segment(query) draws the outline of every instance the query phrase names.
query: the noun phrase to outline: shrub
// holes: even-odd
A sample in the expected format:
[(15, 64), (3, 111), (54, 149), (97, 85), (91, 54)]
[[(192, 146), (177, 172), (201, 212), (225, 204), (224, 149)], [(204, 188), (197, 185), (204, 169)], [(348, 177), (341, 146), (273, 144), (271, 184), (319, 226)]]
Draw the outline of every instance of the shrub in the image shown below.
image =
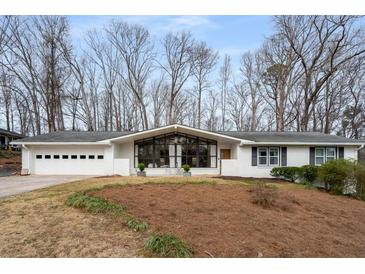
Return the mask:
[(145, 167), (144, 163), (140, 163), (138, 164), (138, 168), (142, 173), (144, 171)]
[(110, 213), (117, 214), (122, 213), (125, 209), (126, 208), (120, 205), (114, 204), (102, 198), (85, 195), (84, 193), (76, 193), (70, 196), (69, 196), (66, 202), (66, 205), (78, 208), (84, 209), (91, 213)]
[(310, 165), (305, 165), (300, 168), (301, 170), (300, 175), (303, 180), (307, 183), (313, 183), (318, 176), (318, 166)]
[(145, 249), (150, 252), (155, 254), (161, 257), (174, 258), (187, 258), (192, 257), (193, 253), (192, 249), (183, 241), (179, 239), (173, 235), (169, 234), (154, 234), (148, 238), (145, 244)]
[(250, 191), (253, 195), (253, 203), (261, 206), (265, 208), (269, 208), (273, 207), (277, 200), (278, 196), (278, 191), (276, 187), (275, 186), (271, 186), (261, 182), (260, 182), (253, 186)]
[(365, 165), (359, 164), (358, 164), (355, 169), (354, 175), (356, 182), (356, 197), (360, 199), (365, 200)]
[(271, 170), (271, 175), (274, 177), (282, 179), (289, 180), (290, 182), (294, 182), (301, 177), (301, 168), (299, 167), (276, 167)]
[(183, 169), (185, 172), (189, 172), (190, 168), (191, 167), (187, 164), (185, 164), (181, 167), (183, 167)]
[(325, 183), (325, 188), (336, 194), (343, 194), (347, 183), (351, 177), (353, 171), (355, 166), (351, 161), (343, 159), (339, 159), (337, 160), (332, 160), (325, 163), (319, 167), (318, 171), (318, 175), (320, 180)]
[(129, 217), (128, 221), (127, 222), (127, 226), (132, 229), (136, 231), (143, 231), (149, 228), (147, 223), (143, 221), (133, 217)]

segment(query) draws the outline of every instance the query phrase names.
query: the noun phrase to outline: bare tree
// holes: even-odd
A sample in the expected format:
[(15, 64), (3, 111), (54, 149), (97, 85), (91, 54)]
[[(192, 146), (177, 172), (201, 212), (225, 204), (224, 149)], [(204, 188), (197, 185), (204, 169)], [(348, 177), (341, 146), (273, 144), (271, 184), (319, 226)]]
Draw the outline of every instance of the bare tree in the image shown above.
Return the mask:
[(113, 115), (114, 105), (114, 93), (117, 83), (121, 68), (120, 59), (114, 47), (107, 39), (104, 34), (95, 30), (87, 32), (86, 42), (89, 48), (86, 52), (89, 58), (98, 66), (102, 79), (101, 79), (104, 86), (104, 92), (108, 95), (104, 97), (104, 111), (108, 111), (104, 115), (104, 122), (103, 122), (105, 130), (113, 130), (113, 121), (117, 118)]
[(313, 106), (317, 99), (319, 94), (326, 83), (334, 74), (350, 61), (355, 58), (365, 54), (364, 40), (361, 33), (354, 24), (357, 18), (353, 16), (280, 16), (275, 18), (276, 27), (289, 44), (299, 61), (304, 73), (301, 87), (303, 91), (303, 104), (301, 112), (301, 130), (304, 131), (308, 130), (308, 126)]
[(66, 62), (64, 58), (66, 52), (70, 51), (71, 47), (68, 42), (69, 30), (68, 20), (64, 17), (56, 16), (42, 16), (33, 18), (33, 28), (38, 32), (34, 33), (36, 39), (38, 48), (37, 53), (42, 68), (40, 77), (42, 93), (41, 94), (44, 103), (43, 105), (46, 111), (47, 117), (48, 131), (63, 130), (65, 129), (62, 105), (62, 98), (64, 90), (65, 81), (67, 81), (70, 75)]
[(152, 111), (153, 121), (153, 126), (155, 127), (159, 127), (163, 125), (164, 124), (162, 120), (164, 116), (164, 114), (166, 110), (166, 96), (168, 92), (168, 87), (165, 82), (163, 77), (160, 77), (162, 78), (153, 81), (150, 88), (151, 90)]
[(293, 90), (298, 82), (302, 75), (301, 67), (296, 65), (298, 59), (290, 47), (280, 35), (274, 35), (266, 41), (259, 53), (261, 63), (265, 66), (264, 70), (260, 76), (263, 84), (263, 98), (274, 113), (275, 117), (276, 131), (284, 131), (296, 118), (296, 102), (298, 98)]
[(221, 130), (225, 132), (227, 119), (226, 117), (227, 103), (227, 98), (230, 88), (231, 75), (232, 73), (231, 58), (230, 56), (226, 54), (224, 58), (223, 65), (220, 69), (219, 74), (220, 75), (219, 84), (221, 92), (221, 122)]
[(192, 50), (193, 52), (194, 41), (190, 32), (183, 32), (172, 34), (174, 33), (168, 33), (162, 41), (162, 45), (164, 50), (164, 55), (167, 61), (163, 64), (161, 64), (161, 68), (165, 71), (169, 81), (168, 115), (168, 123), (171, 124), (177, 121), (177, 117), (175, 116), (177, 109), (177, 97), (187, 80), (191, 74), (193, 66), (193, 57)]
[(143, 129), (148, 129), (148, 118), (146, 104), (146, 98), (145, 89), (146, 83), (151, 73), (154, 58), (153, 45), (151, 42), (151, 38), (147, 29), (139, 25), (131, 25), (121, 22), (113, 21), (107, 31), (107, 32), (110, 37), (111, 43), (115, 46), (123, 60), (126, 67), (126, 74), (123, 78), (125, 84), (133, 93), (140, 108), (143, 115)]
[(206, 104), (206, 108), (208, 112), (208, 116), (206, 122), (206, 127), (208, 130), (215, 131), (218, 129), (218, 122), (219, 117), (218, 116), (219, 98), (212, 90), (209, 90), (209, 95)]
[(200, 128), (201, 126), (202, 113), (201, 109), (202, 105), (202, 96), (203, 92), (207, 90), (210, 86), (210, 81), (209, 77), (217, 62), (218, 57), (218, 53), (211, 48), (209, 48), (205, 42), (200, 42), (195, 45), (193, 49), (193, 58), (194, 66), (193, 64), (192, 74), (196, 82), (196, 86), (194, 89), (196, 90), (198, 99), (197, 105), (198, 109), (197, 120), (197, 127)]
[(244, 54), (243, 54), (241, 58), (240, 75), (242, 77), (242, 81), (243, 89), (247, 91), (247, 96), (243, 96), (247, 98), (246, 104), (250, 111), (250, 118), (249, 116), (250, 125), (249, 127), (251, 131), (256, 131), (260, 120), (260, 107), (263, 101), (263, 98), (260, 92), (261, 85), (260, 80), (260, 73), (259, 62), (257, 54), (253, 54), (249, 52)]

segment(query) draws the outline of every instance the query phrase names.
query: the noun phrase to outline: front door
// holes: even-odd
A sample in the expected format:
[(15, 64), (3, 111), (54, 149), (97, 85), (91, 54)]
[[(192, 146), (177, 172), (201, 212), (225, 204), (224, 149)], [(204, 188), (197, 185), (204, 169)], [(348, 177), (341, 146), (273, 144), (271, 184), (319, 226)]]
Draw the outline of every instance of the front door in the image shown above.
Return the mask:
[(220, 150), (221, 154), (221, 159), (231, 159), (231, 149), (222, 149)]

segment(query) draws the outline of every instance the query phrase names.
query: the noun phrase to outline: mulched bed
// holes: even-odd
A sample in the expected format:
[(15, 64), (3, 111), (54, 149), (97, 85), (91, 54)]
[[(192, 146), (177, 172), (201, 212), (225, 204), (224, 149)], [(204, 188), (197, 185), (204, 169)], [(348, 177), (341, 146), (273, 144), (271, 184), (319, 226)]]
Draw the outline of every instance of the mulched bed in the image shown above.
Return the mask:
[(127, 206), (128, 212), (147, 221), (154, 231), (169, 232), (184, 240), (193, 248), (195, 257), (333, 257), (365, 257), (365, 202), (345, 197), (331, 195), (320, 191), (303, 189), (279, 189), (281, 200), (288, 203), (287, 209), (277, 208), (265, 209), (252, 203), (252, 194), (247, 186), (232, 185), (162, 184), (144, 184), (105, 189), (93, 194)]

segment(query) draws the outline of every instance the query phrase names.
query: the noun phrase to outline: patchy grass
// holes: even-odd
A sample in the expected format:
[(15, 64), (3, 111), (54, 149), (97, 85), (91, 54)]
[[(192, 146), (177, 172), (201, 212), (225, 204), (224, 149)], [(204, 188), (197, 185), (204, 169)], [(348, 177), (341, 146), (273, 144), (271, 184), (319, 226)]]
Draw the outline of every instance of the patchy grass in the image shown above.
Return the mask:
[(147, 222), (145, 222), (137, 218), (133, 217), (129, 217), (126, 224), (127, 224), (127, 226), (135, 231), (144, 231), (148, 229), (148, 225)]
[(78, 192), (68, 197), (67, 201), (66, 199), (66, 204), (73, 207), (78, 208), (84, 209), (87, 211), (91, 213), (100, 213), (121, 214), (127, 208), (123, 207), (125, 206), (114, 204), (104, 199), (99, 197), (95, 197), (91, 196), (81, 193)]
[(189, 258), (193, 256), (193, 251), (186, 243), (175, 236), (170, 234), (154, 234), (148, 238), (145, 244), (145, 249), (152, 254), (156, 255), (160, 257), (173, 258)]
[[(216, 182), (216, 184), (231, 184), (242, 185), (247, 180), (241, 178), (240, 181), (236, 181), (219, 178), (203, 177), (193, 177), (188, 178), (184, 177), (111, 177), (95, 178), (58, 185), (6, 198), (0, 198), (0, 210), (1, 214), (0, 223), (0, 257), (139, 257), (144, 256), (144, 244), (146, 237), (145, 233), (138, 233), (126, 226), (126, 218), (116, 218), (111, 214), (97, 214), (67, 206), (65, 202), (75, 193), (88, 194), (93, 191), (127, 185), (154, 184), (168, 184), (172, 182), (176, 184), (187, 184), (202, 181)], [(277, 188), (296, 188), (296, 185), (279, 183)], [(73, 203), (80, 202), (81, 196), (74, 196)], [(96, 207), (89, 207), (98, 212), (100, 205), (98, 201)]]

